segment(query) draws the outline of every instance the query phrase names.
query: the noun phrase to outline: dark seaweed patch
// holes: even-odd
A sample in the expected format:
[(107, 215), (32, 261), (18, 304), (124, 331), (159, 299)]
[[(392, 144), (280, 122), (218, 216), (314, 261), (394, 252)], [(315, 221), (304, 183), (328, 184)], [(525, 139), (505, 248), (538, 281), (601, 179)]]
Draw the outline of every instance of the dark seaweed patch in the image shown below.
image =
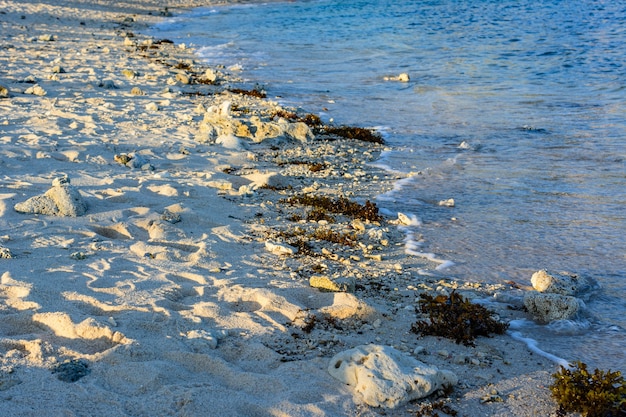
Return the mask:
[(482, 306), (472, 303), (454, 291), (448, 296), (441, 295), (434, 297), (427, 294), (421, 294), (417, 311), (428, 314), (430, 321), (417, 321), (411, 328), (412, 333), (445, 337), (468, 346), (474, 346), (474, 339), (478, 336), (489, 336), (493, 333), (502, 334), (508, 328), (508, 324), (493, 319), (493, 313)]

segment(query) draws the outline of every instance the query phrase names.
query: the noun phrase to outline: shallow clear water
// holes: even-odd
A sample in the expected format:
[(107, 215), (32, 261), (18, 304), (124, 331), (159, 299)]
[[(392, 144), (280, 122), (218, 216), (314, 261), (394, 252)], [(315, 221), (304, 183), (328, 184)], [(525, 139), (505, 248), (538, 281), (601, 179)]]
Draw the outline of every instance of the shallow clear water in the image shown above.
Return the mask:
[[(269, 95), (342, 124), (379, 127), (394, 150), (384, 155), (380, 163), (396, 171), (417, 174), (378, 204), (393, 210), (415, 213), (422, 223), (418, 231), (426, 239), (422, 250), (455, 263), (438, 274), (472, 281), (495, 282), (514, 280), (527, 285), (533, 272), (543, 268), (577, 273), (597, 280), (602, 289), (587, 300), (590, 327), (564, 335), (550, 328), (528, 329), (544, 348), (571, 360), (582, 359), (590, 364), (626, 370), (626, 82), (626, 6), (621, 2), (577, 1), (438, 1), (313, 0), (200, 9), (171, 20), (153, 30), (155, 36), (193, 44), (210, 64), (240, 65), (251, 86), (261, 82)], [(411, 75), (410, 83), (392, 82), (383, 78), (405, 72)], [(454, 198), (454, 208), (438, 206), (439, 200)]]

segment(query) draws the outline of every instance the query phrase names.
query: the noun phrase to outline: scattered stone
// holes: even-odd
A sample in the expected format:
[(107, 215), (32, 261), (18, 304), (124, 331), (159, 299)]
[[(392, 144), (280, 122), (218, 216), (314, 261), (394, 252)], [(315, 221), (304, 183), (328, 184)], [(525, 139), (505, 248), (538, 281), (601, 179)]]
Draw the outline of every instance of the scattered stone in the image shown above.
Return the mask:
[(166, 208), (161, 216), (161, 219), (168, 222), (173, 224), (181, 222), (181, 217), (178, 213), (174, 213), (167, 209)]
[(45, 96), (47, 93), (42, 87), (38, 85), (34, 85), (26, 89), (24, 93), (26, 94), (30, 94), (40, 96)]
[(76, 260), (84, 260), (88, 258), (88, 255), (83, 252), (79, 251), (80, 252), (75, 252), (70, 255), (70, 258)]
[(335, 355), (331, 360), (327, 371), (335, 378), (349, 385), (362, 397), (364, 402), (370, 406), (392, 408), (412, 400), (423, 398), (446, 386), (455, 385), (458, 381), (457, 376), (451, 372), (427, 365), (389, 346), (375, 345), (362, 345)]
[(573, 296), (589, 288), (590, 284), (587, 280), (576, 275), (563, 273), (549, 273), (545, 270), (541, 270), (534, 273), (531, 278), (531, 284), (538, 292), (550, 293)]
[(45, 42), (50, 42), (55, 40), (55, 37), (51, 34), (43, 34), (38, 37), (39, 42), (40, 41)]
[(218, 77), (217, 73), (213, 70), (209, 68), (205, 71), (204, 78), (208, 81), (212, 83), (214, 83), (216, 82)]
[(133, 95), (136, 96), (140, 96), (144, 95), (143, 89), (142, 91), (139, 87), (133, 87), (130, 92), (132, 96)]
[(99, 82), (98, 86), (105, 89), (115, 89), (117, 88), (115, 84), (112, 80), (103, 80)]
[(53, 67), (52, 66), (51, 72), (55, 74), (57, 74), (66, 73), (66, 72), (63, 67), (57, 65)]
[(82, 359), (74, 359), (63, 362), (52, 369), (52, 374), (57, 374), (57, 378), (61, 381), (70, 383), (75, 382), (82, 378), (90, 373), (89, 364), (86, 360)]
[(145, 107), (146, 110), (149, 111), (154, 112), (159, 111), (159, 105), (153, 102), (149, 102)]
[(267, 241), (266, 240), (265, 245), (266, 250), (274, 254), (283, 256), (286, 255), (292, 255), (298, 252), (298, 249), (289, 245), (285, 244), (277, 244)]
[(502, 402), (504, 401), (500, 394), (497, 390), (493, 389), (492, 389), (489, 394), (486, 395), (482, 397), (481, 398), (480, 402), (484, 404), (485, 403)]
[(122, 75), (124, 75), (127, 79), (132, 80), (136, 78), (137, 77), (137, 73), (134, 71), (129, 69), (125, 69), (123, 70), (122, 71)]
[(10, 94), (8, 88), (1, 85), (0, 86), (0, 99), (3, 98), (9, 98), (10, 96)]
[(354, 279), (349, 277), (343, 278), (343, 277), (336, 280), (332, 280), (326, 276), (313, 276), (309, 279), (309, 283), (311, 287), (316, 288), (322, 291), (335, 292), (349, 292), (353, 293), (355, 291), (356, 283)]
[(33, 197), (24, 202), (15, 204), (14, 208), (17, 212), (35, 214), (39, 214), (57, 216), (69, 216), (74, 217), (83, 215), (87, 210), (87, 205), (78, 191), (74, 187), (70, 185), (70, 179), (66, 176), (53, 179), (52, 186), (47, 192), (42, 195)]
[(122, 154), (118, 154), (114, 155), (114, 160), (119, 163), (123, 165), (126, 165), (132, 160), (133, 156), (125, 153), (120, 153)]
[(175, 79), (182, 84), (186, 84), (184, 85), (190, 84), (191, 80), (190, 76), (184, 73), (177, 73)]
[(584, 303), (576, 297), (558, 294), (534, 292), (531, 291), (524, 295), (524, 304), (528, 311), (536, 321), (543, 323), (548, 323), (557, 320), (566, 320), (571, 319), (584, 307)]

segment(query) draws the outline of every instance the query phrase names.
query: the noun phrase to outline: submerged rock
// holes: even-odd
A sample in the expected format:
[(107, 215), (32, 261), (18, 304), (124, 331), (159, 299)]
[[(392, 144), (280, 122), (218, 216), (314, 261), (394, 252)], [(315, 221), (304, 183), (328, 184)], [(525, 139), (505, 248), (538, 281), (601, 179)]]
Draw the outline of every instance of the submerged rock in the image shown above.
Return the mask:
[(42, 195), (33, 197), (21, 203), (17, 203), (13, 208), (18, 212), (25, 213), (76, 217), (85, 214), (87, 210), (87, 205), (80, 194), (77, 189), (70, 185), (70, 179), (66, 176), (53, 179), (52, 186), (47, 192)]
[(456, 384), (459, 380), (454, 373), (428, 365), (389, 346), (375, 345), (364, 345), (339, 353), (332, 358), (328, 367), (328, 372), (335, 378), (351, 386), (362, 398), (364, 402), (370, 406), (392, 408), (409, 401), (425, 397), (443, 387)]

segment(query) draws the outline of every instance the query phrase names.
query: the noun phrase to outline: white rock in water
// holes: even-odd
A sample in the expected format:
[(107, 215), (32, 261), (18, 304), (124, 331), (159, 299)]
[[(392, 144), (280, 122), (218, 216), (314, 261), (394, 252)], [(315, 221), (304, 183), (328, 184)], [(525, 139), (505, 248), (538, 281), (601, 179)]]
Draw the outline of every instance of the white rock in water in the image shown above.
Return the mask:
[(408, 82), (410, 81), (410, 77), (409, 74), (405, 73), (402, 73), (396, 76), (388, 76), (383, 78), (387, 81), (391, 81)]
[(265, 247), (268, 251), (277, 255), (292, 255), (298, 252), (298, 249), (289, 245), (285, 244), (277, 244), (267, 241), (265, 243)]
[(398, 214), (398, 223), (404, 225), (410, 226), (411, 225), (415, 226), (419, 225), (419, 222), (416, 216), (412, 215), (410, 216), (400, 212)]
[(545, 270), (541, 270), (534, 273), (531, 278), (531, 284), (538, 292), (552, 293), (573, 296), (589, 288), (591, 284), (585, 279), (575, 275), (565, 274), (559, 274), (549, 273)]
[(439, 201), (438, 205), (441, 206), (450, 207), (454, 207), (455, 205), (455, 200), (451, 198), (450, 199), (444, 200)]
[(536, 321), (543, 323), (549, 323), (558, 320), (568, 320), (574, 318), (579, 311), (584, 307), (584, 303), (579, 299), (575, 297), (550, 293), (531, 292), (524, 295), (524, 305)]
[(331, 360), (327, 371), (335, 378), (351, 386), (362, 397), (364, 402), (370, 406), (392, 408), (409, 401), (425, 397), (437, 390), (447, 385), (455, 385), (458, 381), (457, 376), (451, 372), (427, 365), (420, 361), (389, 346), (375, 345), (362, 345), (335, 355)]
[(74, 217), (83, 215), (87, 210), (87, 205), (78, 191), (71, 185), (68, 177), (53, 179), (52, 188), (42, 195), (33, 197), (22, 203), (18, 203), (13, 207), (17, 212), (50, 215), (55, 216), (69, 216)]

